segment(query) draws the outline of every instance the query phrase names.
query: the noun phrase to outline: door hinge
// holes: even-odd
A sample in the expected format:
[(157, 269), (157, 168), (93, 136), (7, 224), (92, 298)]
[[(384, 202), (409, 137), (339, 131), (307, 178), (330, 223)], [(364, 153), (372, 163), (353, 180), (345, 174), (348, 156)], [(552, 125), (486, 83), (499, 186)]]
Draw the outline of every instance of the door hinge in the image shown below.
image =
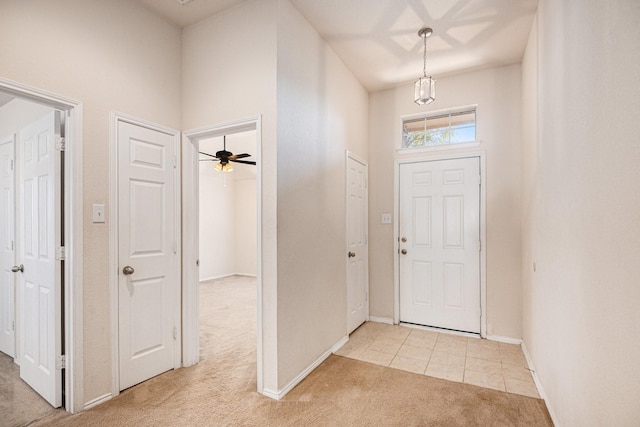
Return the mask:
[(177, 166), (177, 156), (174, 155), (173, 158), (173, 167), (176, 168)]
[(367, 245), (368, 245), (368, 236), (369, 235), (365, 234), (364, 239), (364, 244)]
[(59, 370), (65, 369), (67, 368), (66, 361), (66, 355), (61, 355), (56, 358), (56, 369)]
[(55, 143), (55, 149), (59, 151), (65, 151), (65, 138), (63, 137), (57, 137)]
[(479, 240), (479, 252), (483, 251), (482, 250), (482, 242), (483, 241)]
[(12, 239), (11, 244), (11, 251), (14, 251), (14, 242)]
[(174, 340), (177, 340), (177, 328), (175, 325), (173, 331), (173, 336)]
[(63, 246), (59, 246), (61, 247), (57, 247), (56, 250), (55, 257), (57, 261), (64, 261), (65, 259), (65, 247)]
[(15, 331), (15, 321), (12, 321), (11, 328), (12, 326), (12, 331)]
[(14, 161), (12, 158), (10, 161), (10, 170), (13, 171), (14, 169)]

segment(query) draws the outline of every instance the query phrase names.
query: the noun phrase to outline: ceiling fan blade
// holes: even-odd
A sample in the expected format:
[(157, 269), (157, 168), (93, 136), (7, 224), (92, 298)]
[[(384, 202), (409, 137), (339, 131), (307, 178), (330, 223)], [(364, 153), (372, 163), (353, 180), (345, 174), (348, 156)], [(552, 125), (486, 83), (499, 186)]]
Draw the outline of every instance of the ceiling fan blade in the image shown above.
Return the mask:
[(218, 160), (216, 159), (199, 159), (199, 161), (214, 161), (214, 162)]
[(251, 155), (247, 153), (245, 153), (241, 154), (233, 155), (229, 156), (229, 159), (235, 160), (236, 159), (248, 157), (252, 156)]
[(230, 161), (238, 163), (248, 164), (252, 165), (256, 165), (256, 162), (254, 161), (249, 161), (239, 160), (229, 159)]
[(198, 152), (201, 154), (215, 158), (216, 158), (218, 157), (211, 154), (203, 152)]

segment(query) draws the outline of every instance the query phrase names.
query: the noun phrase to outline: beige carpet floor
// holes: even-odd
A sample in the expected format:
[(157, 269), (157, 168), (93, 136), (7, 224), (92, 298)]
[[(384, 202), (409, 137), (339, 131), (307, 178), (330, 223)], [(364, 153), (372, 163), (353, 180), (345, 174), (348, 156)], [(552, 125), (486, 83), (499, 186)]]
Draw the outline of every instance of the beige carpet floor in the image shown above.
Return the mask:
[[(552, 426), (546, 407), (542, 400), (419, 375), (332, 355), (280, 402), (256, 394), (255, 339), (255, 281), (234, 277), (223, 280), (203, 283), (201, 289), (201, 363), (195, 366), (168, 372), (123, 392), (117, 397), (101, 405), (73, 416), (60, 411), (30, 425), (39, 426), (425, 426), (429, 425), (454, 426)], [(0, 420), (0, 425), (11, 425), (4, 420)]]

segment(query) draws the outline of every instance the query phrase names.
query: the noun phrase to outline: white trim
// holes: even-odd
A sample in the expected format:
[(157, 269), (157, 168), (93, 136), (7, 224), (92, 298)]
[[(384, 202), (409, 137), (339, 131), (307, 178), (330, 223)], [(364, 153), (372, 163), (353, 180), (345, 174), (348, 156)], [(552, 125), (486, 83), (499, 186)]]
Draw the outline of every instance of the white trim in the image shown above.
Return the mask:
[(447, 108), (443, 109), (426, 111), (418, 113), (414, 113), (400, 116), (401, 123), (407, 120), (422, 118), (429, 118), (433, 117), (470, 111), (474, 111), (477, 112), (478, 104), (469, 104), (469, 105)]
[(368, 321), (380, 323), (393, 325), (394, 324), (394, 320), (391, 318), (374, 316), (370, 316)]
[(398, 325), (400, 312), (399, 301), (400, 286), (399, 279), (399, 223), (398, 219), (399, 211), (399, 205), (400, 165), (402, 164), (426, 162), (431, 161), (448, 160), (479, 157), (481, 178), (480, 191), (480, 236), (482, 247), (480, 253), (480, 303), (481, 307), (480, 330), (480, 336), (486, 339), (487, 327), (487, 309), (486, 276), (487, 264), (486, 260), (487, 248), (486, 225), (486, 160), (484, 151), (478, 151), (476, 152), (463, 153), (448, 155), (415, 157), (395, 160), (394, 169), (394, 287), (394, 314), (393, 323)]
[(453, 143), (442, 145), (438, 145), (422, 147), (418, 147), (412, 148), (408, 147), (400, 148), (396, 149), (396, 152), (401, 155), (421, 153), (426, 153), (436, 151), (450, 150), (457, 149), (475, 148), (481, 145), (482, 141), (477, 140), (469, 142), (461, 143)]
[(555, 412), (538, 376), (533, 361), (529, 352), (525, 344), (524, 340), (522, 340), (521, 345), (522, 350), (528, 365), (530, 371), (533, 377), (534, 382), (540, 396), (544, 401), (546, 405), (548, 411), (553, 423), (553, 425), (558, 426), (562, 425), (559, 422)]
[[(176, 266), (177, 277), (182, 277), (181, 263), (182, 259), (182, 250), (181, 227), (181, 211), (180, 207), (181, 193), (180, 178), (181, 174), (180, 147), (180, 131), (160, 125), (119, 112), (111, 111), (110, 116), (110, 157), (109, 180), (110, 184), (109, 209), (110, 226), (109, 231), (109, 284), (110, 306), (111, 348), (111, 396), (116, 397), (120, 392), (119, 374), (120, 370), (119, 339), (119, 299), (118, 294), (119, 272), (119, 220), (118, 211), (119, 205), (118, 180), (119, 176), (118, 151), (118, 126), (120, 122), (127, 123), (167, 134), (173, 137), (176, 160), (176, 172), (174, 176), (175, 198), (175, 212)], [(181, 346), (176, 343), (174, 355), (174, 369), (181, 366)], [(175, 312), (174, 325), (181, 325), (180, 307), (178, 303)], [(180, 302), (182, 286), (177, 286), (175, 298)], [(178, 334), (176, 342), (180, 344), (182, 337), (182, 328), (177, 328)]]
[[(369, 200), (368, 195), (369, 191), (368, 180), (368, 163), (362, 158), (346, 149), (345, 152), (345, 254), (350, 251), (349, 242), (348, 206), (349, 190), (348, 169), (349, 163), (349, 159), (361, 164), (365, 169), (365, 200), (364, 204), (366, 211), (364, 229), (365, 230), (366, 252), (363, 258), (365, 262), (365, 276), (366, 296), (365, 321), (369, 318), (370, 308), (370, 295), (369, 270), (369, 242), (368, 233)], [(349, 335), (349, 308), (348, 304), (349, 300), (349, 269), (348, 264), (348, 260), (345, 267), (346, 283), (346, 297), (347, 305), (346, 316), (347, 335)]]
[(261, 164), (262, 152), (262, 129), (261, 116), (258, 115), (214, 125), (190, 130), (183, 133), (182, 155), (183, 177), (182, 185), (183, 195), (182, 205), (183, 213), (182, 233), (183, 241), (183, 291), (182, 295), (183, 307), (183, 364), (188, 367), (199, 362), (199, 309), (198, 268), (196, 264), (199, 258), (198, 237), (198, 220), (199, 186), (198, 163), (198, 141), (201, 139), (254, 130), (256, 134), (256, 154), (257, 216), (256, 220), (257, 234), (257, 323), (256, 327), (257, 343), (256, 350), (257, 392), (276, 399), (276, 394), (264, 388), (263, 345), (263, 300), (262, 277), (262, 168)]
[(280, 389), (276, 394), (271, 391), (266, 391), (262, 394), (277, 400), (280, 400), (297, 385), (303, 380), (314, 370), (332, 354), (339, 350), (348, 340), (348, 336), (344, 336), (329, 349), (299, 374), (284, 387)]
[(500, 336), (490, 335), (486, 337), (487, 340), (517, 345), (521, 345), (523, 341), (520, 339), (510, 337)]
[(350, 336), (346, 335), (343, 337), (332, 347), (331, 352), (334, 354), (342, 348), (349, 340), (349, 337)]
[(66, 256), (64, 273), (65, 279), (64, 287), (65, 301), (64, 319), (65, 329), (65, 345), (64, 349), (67, 360), (67, 369), (65, 369), (65, 411), (72, 413), (80, 412), (83, 407), (83, 286), (83, 165), (82, 157), (83, 147), (83, 104), (79, 101), (64, 97), (0, 77), (0, 90), (37, 103), (47, 105), (66, 112), (65, 135), (66, 140), (64, 173), (65, 177), (64, 189), (65, 193), (64, 205), (65, 209), (64, 223)]
[(111, 393), (107, 393), (89, 401), (84, 404), (84, 410), (94, 407), (106, 402), (106, 401), (111, 400), (113, 396)]

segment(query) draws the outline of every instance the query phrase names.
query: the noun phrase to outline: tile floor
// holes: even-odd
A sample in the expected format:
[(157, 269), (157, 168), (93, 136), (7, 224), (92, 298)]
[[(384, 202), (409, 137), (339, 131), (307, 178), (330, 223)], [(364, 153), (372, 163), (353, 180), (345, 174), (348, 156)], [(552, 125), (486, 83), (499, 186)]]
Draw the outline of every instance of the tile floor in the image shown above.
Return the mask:
[(336, 354), (342, 356), (415, 373), (532, 397), (540, 398), (520, 345), (500, 343), (477, 338), (465, 337), (415, 328), (371, 322), (367, 322), (352, 333), (349, 340)]

